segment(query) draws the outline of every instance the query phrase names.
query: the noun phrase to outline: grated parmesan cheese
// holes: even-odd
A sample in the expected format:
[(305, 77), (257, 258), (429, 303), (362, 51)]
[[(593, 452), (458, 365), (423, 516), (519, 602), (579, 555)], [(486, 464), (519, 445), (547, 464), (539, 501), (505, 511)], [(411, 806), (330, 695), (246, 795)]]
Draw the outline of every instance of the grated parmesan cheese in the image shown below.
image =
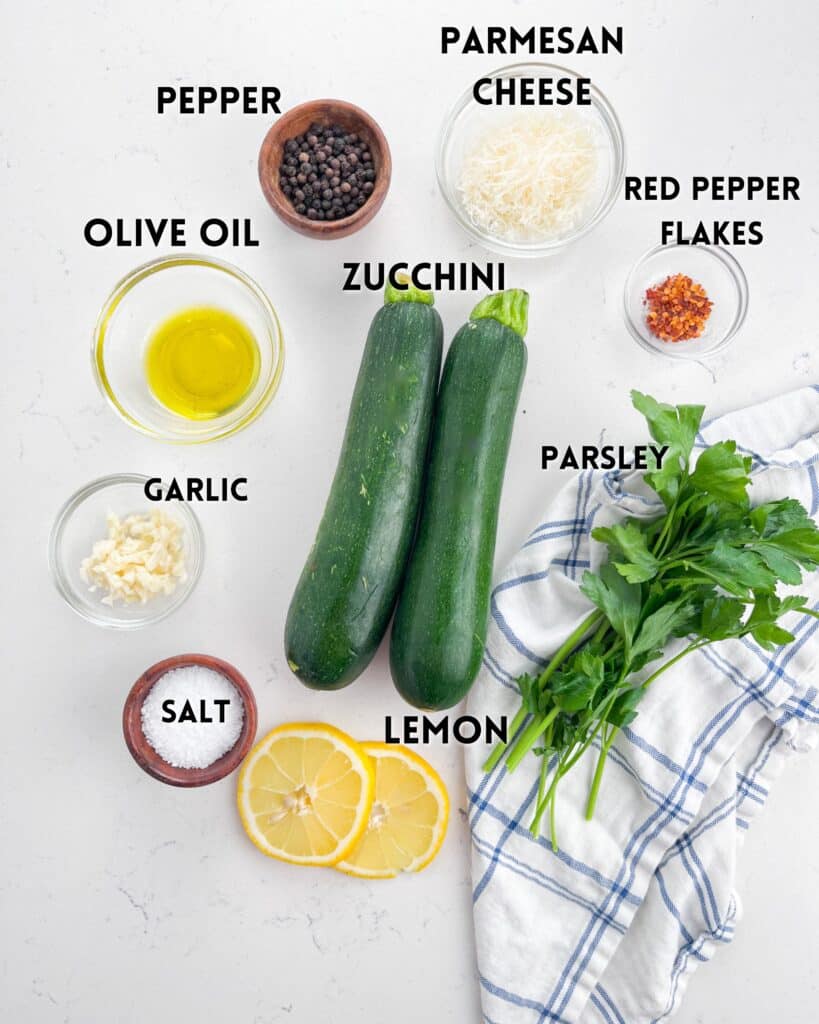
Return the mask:
[(477, 228), (501, 240), (525, 242), (554, 240), (572, 232), (585, 221), (598, 176), (597, 133), (595, 126), (573, 109), (522, 112), (504, 124), (488, 127), (474, 142), (464, 156), (458, 187), (465, 213)]
[(106, 517), (108, 537), (95, 542), (91, 553), (81, 564), (80, 575), (93, 592), (102, 588), (106, 593), (101, 603), (112, 607), (116, 601), (144, 604), (155, 596), (172, 594), (179, 583), (186, 579), (185, 558), (182, 528), (177, 520), (163, 510), (155, 510), (143, 515), (132, 514), (121, 521), (113, 512)]

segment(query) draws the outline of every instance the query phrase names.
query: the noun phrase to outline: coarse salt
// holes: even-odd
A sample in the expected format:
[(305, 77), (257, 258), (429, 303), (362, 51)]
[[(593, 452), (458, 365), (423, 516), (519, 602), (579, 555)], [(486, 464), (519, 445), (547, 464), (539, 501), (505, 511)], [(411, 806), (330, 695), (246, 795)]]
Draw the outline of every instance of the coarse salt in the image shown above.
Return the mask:
[[(193, 665), (170, 670), (161, 676), (151, 689), (142, 706), (141, 715), (143, 733), (151, 747), (171, 766), (183, 768), (205, 768), (212, 764), (235, 746), (241, 732), (244, 719), (243, 701), (236, 687), (222, 674), (204, 666)], [(212, 721), (208, 722), (178, 720), (188, 700), (198, 716), (202, 700)], [(172, 700), (176, 721), (162, 721), (169, 716), (162, 704)], [(227, 700), (222, 721), (216, 700)]]

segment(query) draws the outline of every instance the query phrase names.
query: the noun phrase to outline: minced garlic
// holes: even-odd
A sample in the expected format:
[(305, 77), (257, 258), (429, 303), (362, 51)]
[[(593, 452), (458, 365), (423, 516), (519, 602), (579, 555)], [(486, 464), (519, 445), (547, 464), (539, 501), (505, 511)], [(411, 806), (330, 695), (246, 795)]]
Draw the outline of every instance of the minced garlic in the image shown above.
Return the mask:
[(525, 242), (557, 240), (579, 228), (588, 216), (598, 176), (598, 133), (592, 123), (574, 110), (548, 110), (518, 113), (504, 124), (493, 123), (476, 139), (465, 154), (457, 187), (465, 212), (474, 225), (498, 239)]
[(155, 596), (172, 594), (179, 583), (186, 579), (183, 533), (180, 523), (165, 511), (155, 510), (143, 515), (132, 514), (121, 521), (113, 512), (107, 515), (108, 538), (95, 542), (90, 556), (84, 559), (80, 568), (81, 578), (88, 583), (92, 591), (99, 589), (106, 591), (101, 603), (112, 607), (116, 601), (144, 604)]

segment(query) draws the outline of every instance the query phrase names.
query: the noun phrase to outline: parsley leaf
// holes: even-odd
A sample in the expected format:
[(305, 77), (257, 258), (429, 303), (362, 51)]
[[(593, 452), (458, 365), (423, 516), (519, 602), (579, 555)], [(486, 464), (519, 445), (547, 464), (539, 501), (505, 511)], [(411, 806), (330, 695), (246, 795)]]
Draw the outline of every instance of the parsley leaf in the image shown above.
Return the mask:
[(607, 563), (601, 567), (600, 571), (597, 575), (586, 570), (580, 589), (606, 616), (615, 632), (622, 638), (628, 651), (639, 621), (641, 602), (641, 591), (639, 585), (630, 583), (623, 578), (611, 564)]
[(607, 722), (619, 729), (625, 728), (637, 718), (637, 707), (644, 695), (644, 691), (641, 686), (636, 686), (626, 690), (616, 698), (606, 717)]
[(618, 572), (630, 583), (641, 583), (653, 579), (659, 569), (660, 561), (650, 552), (646, 535), (635, 520), (628, 520), (609, 527), (600, 527), (592, 530), (592, 537), (608, 546)]
[(701, 615), (698, 632), (710, 641), (720, 640), (739, 635), (745, 610), (745, 605), (742, 601), (732, 598), (717, 595), (706, 599), (702, 604)]
[(660, 403), (634, 389), (631, 393), (633, 407), (645, 416), (652, 438), (668, 448), (661, 467), (646, 473), (644, 478), (669, 508), (678, 496), (681, 484), (687, 473), (689, 459), (698, 433), (705, 406), (683, 405), (676, 407)]
[(787, 498), (774, 502), (765, 503), (751, 510), (749, 517), (752, 525), (758, 534), (765, 539), (793, 529), (801, 529), (816, 530), (815, 524), (801, 504), (794, 499)]
[(566, 712), (580, 711), (593, 701), (596, 694), (604, 679), (604, 663), (602, 658), (587, 649), (583, 649), (575, 655), (567, 665), (551, 679), (550, 691), (553, 703)]
[(632, 658), (661, 649), (683, 623), (688, 629), (693, 623), (692, 616), (693, 604), (685, 598), (681, 597), (662, 606), (643, 620), (631, 649)]
[(708, 496), (709, 502), (720, 501), (741, 505), (748, 505), (747, 490), (750, 484), (749, 472), (752, 464), (752, 458), (736, 454), (736, 444), (732, 441), (718, 442), (703, 451), (697, 460), (695, 468), (690, 477), (690, 486), (702, 494)]
[(750, 590), (772, 591), (776, 585), (776, 576), (759, 555), (747, 549), (731, 547), (725, 540), (719, 540), (714, 546), (713, 550), (700, 561), (703, 569), (730, 594), (741, 597), (746, 596)]

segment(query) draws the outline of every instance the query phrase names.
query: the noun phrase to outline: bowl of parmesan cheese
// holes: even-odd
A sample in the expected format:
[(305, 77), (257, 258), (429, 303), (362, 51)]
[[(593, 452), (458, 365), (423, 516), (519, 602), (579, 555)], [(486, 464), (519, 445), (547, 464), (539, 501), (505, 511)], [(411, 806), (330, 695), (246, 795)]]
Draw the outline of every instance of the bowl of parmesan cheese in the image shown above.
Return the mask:
[[(52, 574), (59, 593), (76, 613), (97, 625), (120, 629), (135, 629), (164, 618), (180, 607), (195, 587), (202, 569), (204, 546), (201, 525), (189, 505), (182, 501), (149, 500), (145, 489), (149, 478), (136, 474), (118, 474), (97, 479), (80, 489), (62, 507), (51, 531), (49, 555)], [(150, 493), (157, 498), (155, 484)]]
[(609, 212), (621, 188), (625, 170), (625, 144), (619, 120), (608, 99), (594, 84), (569, 69), (540, 62), (507, 66), (477, 80), (460, 98), (445, 120), (440, 135), (435, 169), (444, 199), (463, 228), (488, 249), (510, 257), (542, 257), (558, 251), (596, 227)]

